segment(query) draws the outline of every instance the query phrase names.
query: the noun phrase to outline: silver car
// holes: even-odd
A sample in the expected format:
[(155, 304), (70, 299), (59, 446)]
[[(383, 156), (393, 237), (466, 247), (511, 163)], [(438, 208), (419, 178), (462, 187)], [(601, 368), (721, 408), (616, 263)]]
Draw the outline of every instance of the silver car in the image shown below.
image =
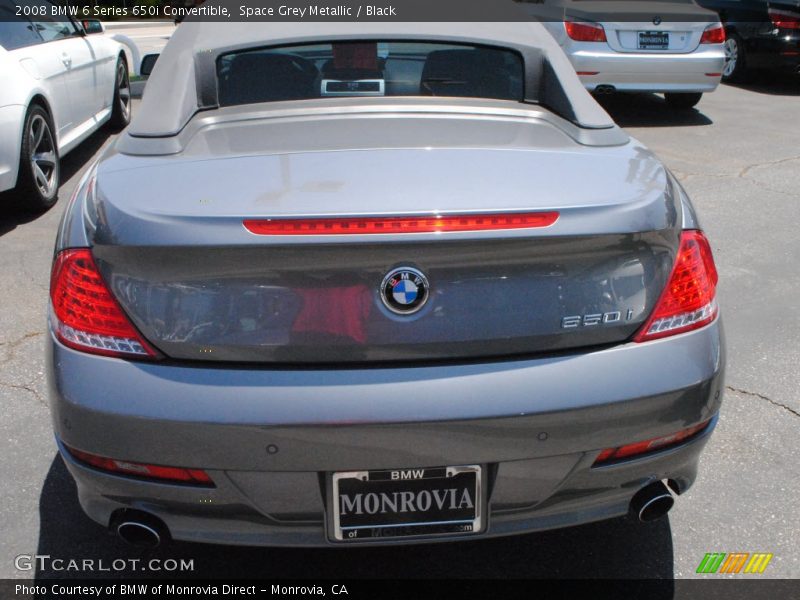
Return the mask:
[(155, 67), (134, 122), (83, 179), (65, 212), (53, 261), (48, 359), (50, 399), (57, 442), (88, 516), (133, 543), (149, 545), (172, 539), (234, 544), (323, 546), (481, 538), (554, 528), (630, 514), (644, 521), (661, 517), (696, 478), (699, 456), (717, 422), (723, 387), (724, 354), (712, 253), (684, 190), (652, 153), (614, 124), (581, 84), (564, 54), (541, 25), (526, 23), (219, 24), (187, 22), (177, 29)]
[(719, 86), (725, 65), (725, 32), (717, 14), (700, 8), (691, 0), (636, 2), (634, 9), (616, 14), (607, 8), (611, 3), (575, 0), (564, 4), (564, 22), (548, 21), (544, 24), (568, 56), (581, 81), (588, 90), (601, 94), (620, 92), (649, 92), (664, 93), (667, 104), (675, 108), (686, 109), (693, 107), (700, 101), (703, 93), (712, 92)]
[(130, 95), (127, 59), (122, 44), (103, 34), (103, 26), (98, 20), (88, 19), (79, 22), (66, 14), (66, 8), (51, 0), (32, 0), (14, 3), (9, 0), (0, 0), (0, 195), (0, 209), (9, 206), (31, 212), (41, 212), (53, 206), (58, 198), (61, 158), (106, 124), (114, 131), (122, 130), (130, 121)]

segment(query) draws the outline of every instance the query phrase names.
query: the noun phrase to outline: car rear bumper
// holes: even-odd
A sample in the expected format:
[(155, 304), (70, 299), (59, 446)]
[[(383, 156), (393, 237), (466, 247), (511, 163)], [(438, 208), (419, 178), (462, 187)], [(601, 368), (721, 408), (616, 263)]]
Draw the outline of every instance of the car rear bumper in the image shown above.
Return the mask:
[[(77, 483), (81, 504), (91, 517), (105, 526), (119, 508), (137, 508), (162, 518), (175, 539), (236, 544), (273, 545), (329, 545), (326, 474), (338, 471), (482, 464), (490, 487), (488, 529), (478, 536), (502, 535), (565, 526), (626, 514), (632, 495), (654, 480), (669, 479), (683, 492), (695, 481), (699, 454), (714, 427), (721, 402), (724, 354), (718, 320), (702, 330), (645, 344), (631, 344), (574, 355), (476, 364), (417, 367), (326, 370), (275, 370), (136, 363), (81, 354), (50, 340), (48, 350), (51, 399), (56, 436), (67, 445), (87, 452), (131, 461), (206, 469), (217, 486), (212, 489), (141, 481), (104, 473), (78, 463), (61, 447), (65, 462)], [(712, 418), (711, 425), (684, 445), (600, 468), (591, 467), (600, 449), (670, 434)]]
[(746, 58), (747, 66), (757, 69), (772, 69), (797, 74), (800, 67), (800, 33), (790, 33), (782, 32), (779, 36), (773, 33), (754, 37), (746, 41)]
[[(692, 53), (667, 55), (639, 53), (624, 53), (607, 50), (582, 49), (573, 51), (569, 55), (571, 61), (585, 87), (592, 91), (598, 86), (612, 86), (621, 91), (680, 92), (712, 92), (719, 86), (724, 64), (724, 54), (721, 48), (714, 47), (707, 50), (699, 50)], [(585, 76), (584, 73), (597, 73)]]
[(25, 116), (25, 107), (21, 105), (9, 105), (0, 108), (0, 192), (8, 190), (15, 187), (19, 169), (19, 155), (23, 123)]
[(756, 58), (754, 58), (748, 62), (748, 66), (758, 69), (772, 70), (782, 73), (789, 74), (800, 75), (800, 44), (797, 49), (789, 50), (767, 55), (763, 54)]

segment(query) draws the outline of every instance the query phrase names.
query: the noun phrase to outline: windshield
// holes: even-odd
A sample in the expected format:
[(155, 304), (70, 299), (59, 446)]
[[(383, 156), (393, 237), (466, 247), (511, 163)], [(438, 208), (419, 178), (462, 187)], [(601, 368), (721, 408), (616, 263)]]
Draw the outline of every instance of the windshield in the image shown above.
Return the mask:
[(221, 106), (278, 101), (344, 96), (432, 96), (471, 97), (523, 101), (524, 69), (522, 57), (512, 50), (472, 45), (393, 41), (360, 41), (324, 43), (253, 49), (221, 55), (217, 63), (219, 102)]

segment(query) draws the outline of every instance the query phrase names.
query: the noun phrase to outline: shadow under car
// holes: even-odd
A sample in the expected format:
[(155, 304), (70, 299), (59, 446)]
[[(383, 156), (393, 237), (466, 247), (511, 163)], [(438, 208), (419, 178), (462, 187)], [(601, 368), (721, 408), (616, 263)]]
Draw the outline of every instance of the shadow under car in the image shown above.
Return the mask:
[[(673, 576), (673, 548), (670, 524), (667, 517), (646, 524), (627, 517), (564, 529), (486, 540), (399, 546), (331, 549), (246, 547), (173, 542), (148, 550), (130, 546), (87, 517), (78, 503), (76, 487), (60, 456), (56, 454), (47, 475), (40, 497), (40, 533), (37, 554), (66, 559), (75, 558), (101, 560), (106, 567), (116, 560), (140, 559), (136, 570), (114, 571), (113, 577), (176, 578), (186, 579), (257, 578), (301, 579), (306, 578), (366, 579), (383, 578), (581, 579), (588, 578), (670, 580)], [(37, 567), (35, 575), (36, 580), (102, 577), (109, 577), (109, 572), (50, 570)], [(143, 571), (142, 566), (152, 559), (193, 560), (193, 571)], [(663, 598), (672, 598), (671, 591), (665, 588)]]

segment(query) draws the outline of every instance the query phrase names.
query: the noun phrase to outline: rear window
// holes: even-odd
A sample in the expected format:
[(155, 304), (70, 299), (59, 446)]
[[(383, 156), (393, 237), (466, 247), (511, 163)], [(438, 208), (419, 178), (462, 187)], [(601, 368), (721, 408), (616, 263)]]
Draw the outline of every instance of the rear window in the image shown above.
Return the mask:
[(218, 95), (220, 106), (347, 96), (424, 96), (469, 97), (522, 101), (524, 86), (524, 64), (521, 56), (512, 50), (472, 45), (392, 41), (358, 41), (285, 46), (241, 51), (222, 55), (217, 62)]

